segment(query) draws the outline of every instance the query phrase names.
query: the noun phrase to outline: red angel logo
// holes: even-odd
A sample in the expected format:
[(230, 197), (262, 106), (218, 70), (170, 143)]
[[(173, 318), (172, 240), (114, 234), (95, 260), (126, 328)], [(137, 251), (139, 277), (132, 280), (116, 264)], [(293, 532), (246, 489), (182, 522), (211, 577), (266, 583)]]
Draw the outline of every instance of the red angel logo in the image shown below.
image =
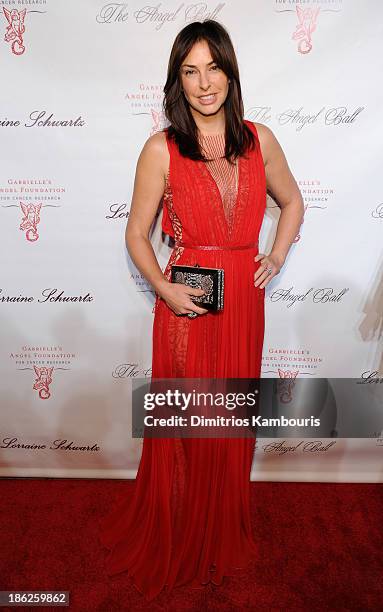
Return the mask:
[(303, 8), (299, 6), (296, 6), (297, 16), (298, 14), (299, 23), (296, 27), (296, 31), (292, 35), (292, 40), (299, 40), (298, 51), (303, 54), (309, 53), (312, 48), (312, 43), (311, 34), (316, 30), (316, 20), (320, 10), (320, 8)]
[(292, 399), (292, 390), (295, 384), (294, 379), (298, 376), (299, 371), (284, 371), (278, 368), (278, 373), (281, 380), (277, 380), (277, 386), (279, 393), (280, 401), (283, 403), (289, 403)]
[(49, 386), (52, 382), (52, 375), (53, 367), (48, 368), (44, 366), (39, 368), (33, 365), (37, 378), (33, 386), (33, 389), (38, 390), (40, 399), (47, 399), (51, 396)]
[(151, 109), (151, 114), (153, 122), (153, 124), (151, 130), (150, 135), (152, 135), (161, 130), (165, 127), (165, 115), (161, 112)]
[(12, 42), (11, 46), (12, 52), (16, 55), (20, 55), (24, 53), (25, 47), (23, 44), (23, 35), (25, 31), (24, 18), (25, 20), (26, 9), (22, 9), (20, 12), (16, 9), (9, 10), (3, 7), (4, 14), (9, 24), (6, 29), (6, 33), (4, 39), (7, 42)]
[(34, 241), (38, 240), (39, 236), (37, 229), (37, 226), (40, 221), (40, 212), (42, 204), (29, 204), (27, 205), (20, 202), (20, 205), (24, 215), (19, 228), (21, 230), (26, 230), (26, 239), (29, 241)]

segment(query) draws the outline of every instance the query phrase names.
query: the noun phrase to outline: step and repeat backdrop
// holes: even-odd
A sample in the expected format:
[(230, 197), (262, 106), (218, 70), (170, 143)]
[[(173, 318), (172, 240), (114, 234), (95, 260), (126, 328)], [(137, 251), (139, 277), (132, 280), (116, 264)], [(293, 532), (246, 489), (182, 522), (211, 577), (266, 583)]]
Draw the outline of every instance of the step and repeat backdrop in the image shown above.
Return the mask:
[[(162, 112), (163, 89), (170, 50), (177, 32), (191, 21), (214, 18), (228, 28), (238, 56), (246, 119), (269, 125), (281, 144), (305, 200), (305, 217), (282, 271), (266, 289), (266, 327), (261, 376), (284, 380), (285, 392), (275, 413), (287, 413), (295, 379), (327, 379), (326, 390), (315, 410), (323, 422), (317, 438), (257, 437), (252, 476), (256, 480), (382, 481), (383, 440), (378, 418), (369, 421), (368, 402), (356, 416), (361, 428), (360, 437), (342, 435), (343, 407), (332, 390), (331, 378), (363, 380), (372, 391), (383, 379), (382, 346), (383, 287), (382, 282), (383, 193), (381, 179), (381, 142), (383, 6), (380, 1), (334, 0), (233, 0), (226, 2), (107, 2), (100, 0), (0, 0), (0, 61), (2, 81), (0, 99), (0, 197), (1, 241), (0, 309), (1, 347), (0, 476), (91, 477), (135, 477), (143, 442), (131, 435), (132, 379), (150, 377), (154, 291), (130, 261), (124, 241), (137, 159), (147, 137), (168, 125)], [(279, 215), (279, 207), (269, 196), (260, 242), (261, 252), (270, 252)], [(162, 268), (172, 251), (161, 231), (161, 204), (150, 236)], [(375, 416), (380, 412), (372, 393)]]

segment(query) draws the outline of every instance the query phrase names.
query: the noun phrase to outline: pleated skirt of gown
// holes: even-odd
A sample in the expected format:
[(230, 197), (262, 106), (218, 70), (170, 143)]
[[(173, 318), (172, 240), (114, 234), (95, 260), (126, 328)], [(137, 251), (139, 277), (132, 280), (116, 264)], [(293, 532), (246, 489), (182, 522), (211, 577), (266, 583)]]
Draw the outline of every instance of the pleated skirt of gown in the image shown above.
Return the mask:
[[(132, 498), (121, 493), (112, 511), (104, 520), (101, 527), (101, 541), (109, 550), (105, 566), (109, 576), (126, 571), (132, 578), (137, 589), (150, 601), (164, 589), (187, 584), (192, 588), (201, 588), (208, 583), (221, 584), (224, 576), (233, 575), (243, 570), (257, 555), (257, 548), (251, 528), (250, 493), (250, 476), (255, 443), (255, 438), (208, 438), (158, 439), (144, 438), (142, 454)], [(153, 378), (234, 377), (250, 378), (260, 376), (260, 365), (264, 328), (264, 311), (263, 290), (253, 291), (247, 301), (240, 286), (237, 292), (228, 291), (225, 307), (232, 316), (222, 328), (223, 317), (206, 315), (192, 319), (185, 317), (176, 317), (162, 300), (158, 301), (153, 329)], [(234, 282), (249, 286), (249, 281), (253, 274), (253, 266), (246, 272), (246, 264), (251, 258), (239, 252), (234, 255), (214, 254), (215, 264), (222, 265), (225, 258), (226, 285), (229, 289)], [(242, 323), (241, 334), (227, 334), (226, 325), (236, 326), (241, 318)], [(218, 347), (214, 370), (211, 369), (213, 345)], [(235, 272), (242, 268), (240, 280)], [(233, 278), (228, 277), (231, 269)]]

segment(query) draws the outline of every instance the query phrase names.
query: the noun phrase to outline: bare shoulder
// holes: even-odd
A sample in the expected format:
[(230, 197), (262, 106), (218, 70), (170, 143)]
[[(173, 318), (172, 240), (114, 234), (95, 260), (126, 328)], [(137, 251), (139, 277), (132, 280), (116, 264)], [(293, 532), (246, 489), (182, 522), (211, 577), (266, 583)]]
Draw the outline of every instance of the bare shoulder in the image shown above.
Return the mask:
[(253, 123), (256, 128), (261, 148), (262, 155), (264, 162), (265, 167), (275, 155), (279, 154), (282, 150), (280, 145), (272, 130), (267, 126), (265, 124), (253, 122)]
[(168, 170), (170, 158), (168, 148), (166, 141), (166, 136), (164, 131), (159, 131), (149, 137), (145, 143), (140, 154), (140, 160), (149, 165), (156, 171), (162, 173), (165, 181)]
[(149, 137), (146, 141), (144, 146), (151, 149), (153, 151), (159, 153), (167, 151), (166, 137), (165, 132), (161, 130), (155, 133)]

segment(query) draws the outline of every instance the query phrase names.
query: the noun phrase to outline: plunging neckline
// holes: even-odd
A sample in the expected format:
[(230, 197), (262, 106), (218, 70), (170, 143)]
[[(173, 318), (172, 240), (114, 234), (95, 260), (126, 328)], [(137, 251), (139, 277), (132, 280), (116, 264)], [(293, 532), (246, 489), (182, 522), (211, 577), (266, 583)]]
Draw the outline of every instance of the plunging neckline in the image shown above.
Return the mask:
[[(201, 160), (197, 160), (197, 163), (202, 166), (209, 179), (212, 183), (219, 200), (220, 206), (220, 212), (222, 216), (226, 232), (226, 236), (229, 241), (233, 237), (234, 231), (237, 211), (240, 193), (240, 189), (242, 181), (242, 163), (241, 156), (238, 156), (237, 161), (237, 170), (238, 174), (237, 191), (233, 207), (232, 214), (232, 223), (231, 232), (226, 216), (225, 212), (225, 208), (222, 196), (217, 183), (214, 177), (207, 166), (205, 162)], [(223, 133), (211, 136), (215, 137), (222, 137)]]

